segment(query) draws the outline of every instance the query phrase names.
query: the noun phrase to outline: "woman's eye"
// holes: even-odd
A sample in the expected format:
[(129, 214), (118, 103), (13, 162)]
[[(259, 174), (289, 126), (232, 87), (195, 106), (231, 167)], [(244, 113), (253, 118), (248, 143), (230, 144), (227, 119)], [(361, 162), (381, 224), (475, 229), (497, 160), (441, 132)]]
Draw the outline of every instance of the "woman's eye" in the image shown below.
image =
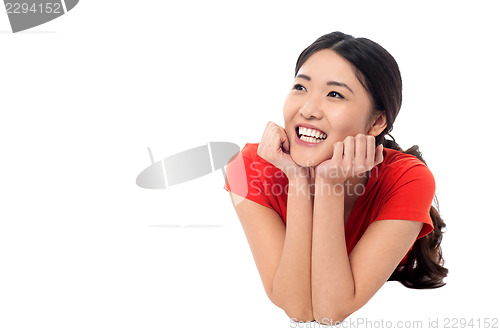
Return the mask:
[(344, 97), (337, 92), (333, 91), (332, 91), (327, 95), (332, 97), (335, 98), (342, 98)]
[(295, 84), (293, 87), (294, 90), (299, 90), (306, 89), (301, 85), (299, 84)]

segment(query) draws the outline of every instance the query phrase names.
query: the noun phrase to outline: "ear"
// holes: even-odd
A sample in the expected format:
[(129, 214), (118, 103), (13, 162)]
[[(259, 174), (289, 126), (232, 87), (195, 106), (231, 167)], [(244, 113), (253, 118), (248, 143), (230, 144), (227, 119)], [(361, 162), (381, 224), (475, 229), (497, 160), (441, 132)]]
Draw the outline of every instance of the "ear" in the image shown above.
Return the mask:
[(386, 116), (386, 112), (384, 111), (380, 111), (374, 118), (376, 119), (369, 123), (370, 127), (368, 129), (368, 133), (369, 135), (378, 136), (387, 127)]

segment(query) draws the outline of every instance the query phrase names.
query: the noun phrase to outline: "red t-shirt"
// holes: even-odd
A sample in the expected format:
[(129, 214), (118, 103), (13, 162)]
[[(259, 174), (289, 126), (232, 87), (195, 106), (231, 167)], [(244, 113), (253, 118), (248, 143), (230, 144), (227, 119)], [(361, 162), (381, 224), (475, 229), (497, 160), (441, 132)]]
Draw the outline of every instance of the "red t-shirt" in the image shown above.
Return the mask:
[[(427, 166), (413, 155), (406, 154), (389, 148), (383, 148), (384, 160), (372, 169), (364, 190), (356, 201), (345, 227), (345, 236), (348, 255), (372, 222), (379, 220), (393, 219), (418, 221), (424, 223), (423, 227), (417, 238), (417, 240), (432, 232), (434, 228), (430, 214), (430, 210), (435, 192), (435, 181), (433, 175)], [(266, 160), (257, 155), (258, 143), (247, 143), (237, 156), (230, 161), (226, 167), (226, 180), (225, 189), (276, 211), (286, 225), (288, 179), (284, 173)], [(404, 264), (407, 258), (407, 254), (400, 264)]]

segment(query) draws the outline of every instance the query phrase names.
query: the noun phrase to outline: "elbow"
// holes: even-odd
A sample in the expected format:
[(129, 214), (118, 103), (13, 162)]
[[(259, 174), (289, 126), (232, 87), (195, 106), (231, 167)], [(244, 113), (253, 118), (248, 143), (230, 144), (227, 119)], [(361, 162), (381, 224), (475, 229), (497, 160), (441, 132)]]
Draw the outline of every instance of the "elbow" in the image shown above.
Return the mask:
[(285, 311), (290, 320), (294, 322), (309, 322), (314, 321), (314, 316), (312, 312), (312, 310), (297, 310), (295, 311), (287, 309)]
[(276, 305), (285, 311), (285, 312), (292, 322), (307, 322), (314, 321), (314, 317), (312, 307), (302, 306), (278, 305), (277, 304), (273, 302)]
[(332, 326), (340, 323), (345, 320), (348, 316), (350, 316), (352, 312), (348, 313), (347, 312), (336, 309), (332, 310), (318, 311), (315, 310), (313, 314), (313, 319), (321, 324), (328, 325)]
[(315, 321), (316, 321), (321, 324), (329, 326), (334, 326), (340, 323), (348, 317), (350, 315), (332, 314), (324, 314), (314, 313), (313, 317)]
[(312, 307), (303, 304), (297, 305), (291, 305), (279, 300), (270, 292), (267, 295), (271, 302), (278, 307), (284, 310), (287, 315), (291, 321), (298, 322), (305, 322), (314, 321), (314, 317)]
[[(323, 301), (318, 302), (318, 301), (312, 303), (314, 309), (313, 314), (314, 319), (318, 322), (325, 325), (335, 325), (341, 323), (354, 312), (360, 308), (354, 299), (350, 300), (330, 301), (330, 303), (326, 303)], [(336, 302), (336, 305), (331, 305), (331, 302)]]

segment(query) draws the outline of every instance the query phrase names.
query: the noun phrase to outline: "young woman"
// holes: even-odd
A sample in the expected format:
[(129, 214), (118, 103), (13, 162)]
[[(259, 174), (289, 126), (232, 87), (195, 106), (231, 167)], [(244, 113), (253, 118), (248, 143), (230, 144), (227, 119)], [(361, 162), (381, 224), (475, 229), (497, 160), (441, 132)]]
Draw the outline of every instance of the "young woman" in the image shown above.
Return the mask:
[[(337, 31), (320, 37), (300, 54), (295, 69), (295, 78), (283, 107), (284, 129), (271, 121), (267, 124), (260, 143), (248, 143), (227, 166), (225, 189), (231, 192), (231, 198), (247, 238), (266, 292), (270, 300), (285, 311), (289, 317), (298, 321), (316, 321), (328, 325), (343, 320), (366, 303), (387, 280), (397, 280), (410, 288), (436, 288), (444, 285), (443, 280), (448, 271), (443, 265), (440, 245), (444, 223), (432, 203), (435, 192), (435, 180), (416, 145), (404, 152), (389, 133), (402, 103), (402, 84), (398, 65), (392, 56), (378, 44), (365, 38), (355, 38)], [(393, 140), (384, 139), (387, 133)]]

